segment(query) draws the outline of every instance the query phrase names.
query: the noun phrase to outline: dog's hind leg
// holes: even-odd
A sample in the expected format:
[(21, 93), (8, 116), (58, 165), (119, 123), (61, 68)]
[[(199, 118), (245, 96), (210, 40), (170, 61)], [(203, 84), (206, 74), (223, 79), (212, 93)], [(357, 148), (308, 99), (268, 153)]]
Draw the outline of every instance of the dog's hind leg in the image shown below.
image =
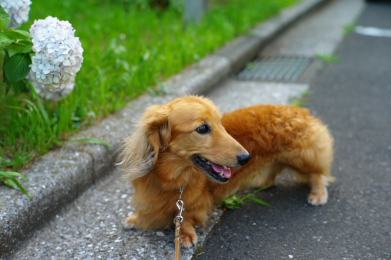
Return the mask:
[(308, 183), (311, 188), (310, 193), (308, 197), (308, 203), (315, 206), (323, 205), (327, 203), (328, 198), (328, 194), (327, 187), (329, 183), (334, 181), (334, 177), (332, 177), (330, 171), (332, 159), (332, 152), (331, 147), (330, 149), (316, 150), (308, 150), (301, 153), (301, 156), (297, 156), (295, 161), (292, 163), (292, 167), (293, 171), (298, 179), (303, 182)]
[(333, 177), (326, 174), (320, 173), (314, 172), (316, 173), (310, 173), (304, 174), (296, 170), (292, 170), (298, 180), (309, 185), (311, 189), (310, 193), (308, 196), (307, 200), (309, 204), (316, 206), (318, 206), (326, 204), (328, 199), (328, 194), (327, 187), (329, 183), (330, 182), (335, 181)]

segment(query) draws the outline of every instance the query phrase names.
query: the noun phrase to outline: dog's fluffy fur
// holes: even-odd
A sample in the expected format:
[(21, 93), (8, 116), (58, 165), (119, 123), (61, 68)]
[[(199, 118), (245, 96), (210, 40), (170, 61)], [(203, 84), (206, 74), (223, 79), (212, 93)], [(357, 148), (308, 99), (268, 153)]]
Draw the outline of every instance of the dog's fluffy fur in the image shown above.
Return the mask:
[[(135, 188), (133, 203), (137, 211), (126, 219), (125, 224), (129, 227), (135, 227), (143, 229), (166, 228), (172, 226), (174, 217), (179, 213), (175, 203), (179, 196), (179, 188), (184, 186), (183, 199), (186, 209), (183, 213), (184, 220), (182, 226), (182, 245), (188, 247), (197, 243), (198, 238), (194, 227), (197, 223), (204, 227), (209, 213), (226, 197), (244, 188), (272, 185), (276, 177), (286, 168), (290, 169), (303, 181), (309, 183), (311, 190), (307, 201), (313, 205), (321, 205), (326, 203), (328, 197), (326, 185), (334, 179), (329, 172), (333, 158), (333, 139), (327, 127), (318, 119), (311, 115), (307, 109), (294, 106), (276, 105), (259, 105), (238, 110), (221, 116), (218, 108), (207, 98), (194, 96), (178, 98), (164, 105), (151, 107), (147, 109), (134, 133), (125, 139), (118, 163), (132, 182)], [(217, 174), (211, 164), (233, 168), (230, 170), (224, 167), (223, 174)], [(253, 157), (246, 166), (239, 167), (249, 161), (248, 152)]]

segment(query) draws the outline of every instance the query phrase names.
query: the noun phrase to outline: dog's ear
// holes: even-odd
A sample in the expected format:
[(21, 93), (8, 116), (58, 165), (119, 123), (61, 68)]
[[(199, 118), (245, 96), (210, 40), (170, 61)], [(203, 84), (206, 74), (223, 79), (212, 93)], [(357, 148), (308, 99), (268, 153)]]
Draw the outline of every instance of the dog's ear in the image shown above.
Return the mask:
[(171, 140), (171, 128), (168, 119), (169, 112), (170, 110), (168, 106), (151, 106), (146, 111), (142, 117), (139, 124), (133, 133), (125, 139), (122, 146), (122, 150), (118, 157), (118, 165), (122, 168), (129, 179), (133, 180), (143, 176), (152, 170), (158, 158), (159, 152), (163, 151), (167, 149)]

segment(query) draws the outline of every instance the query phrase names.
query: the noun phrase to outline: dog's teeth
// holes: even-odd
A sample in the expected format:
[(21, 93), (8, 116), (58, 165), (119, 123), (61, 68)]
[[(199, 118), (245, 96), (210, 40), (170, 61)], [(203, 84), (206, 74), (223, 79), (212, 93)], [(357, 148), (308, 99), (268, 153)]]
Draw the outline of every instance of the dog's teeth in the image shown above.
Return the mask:
[(205, 162), (206, 164), (210, 165), (209, 161), (206, 159), (201, 157), (201, 160)]

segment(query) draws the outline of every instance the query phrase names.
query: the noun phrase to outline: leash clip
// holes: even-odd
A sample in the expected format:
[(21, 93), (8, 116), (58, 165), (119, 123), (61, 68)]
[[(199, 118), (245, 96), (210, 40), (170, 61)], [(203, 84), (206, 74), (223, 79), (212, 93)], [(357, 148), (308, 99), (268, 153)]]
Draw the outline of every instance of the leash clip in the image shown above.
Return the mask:
[(180, 199), (176, 201), (176, 206), (178, 207), (179, 211), (178, 215), (175, 217), (174, 222), (175, 223), (176, 221), (180, 221), (181, 224), (183, 222), (183, 218), (182, 213), (185, 209), (184, 207), (184, 203), (183, 200)]
[(183, 185), (180, 189), (180, 194), (179, 198), (176, 202), (176, 205), (179, 211), (178, 215), (174, 218), (174, 225), (178, 220), (181, 224), (183, 222), (183, 218), (182, 214), (185, 209), (184, 207), (184, 203), (182, 199), (183, 187)]

